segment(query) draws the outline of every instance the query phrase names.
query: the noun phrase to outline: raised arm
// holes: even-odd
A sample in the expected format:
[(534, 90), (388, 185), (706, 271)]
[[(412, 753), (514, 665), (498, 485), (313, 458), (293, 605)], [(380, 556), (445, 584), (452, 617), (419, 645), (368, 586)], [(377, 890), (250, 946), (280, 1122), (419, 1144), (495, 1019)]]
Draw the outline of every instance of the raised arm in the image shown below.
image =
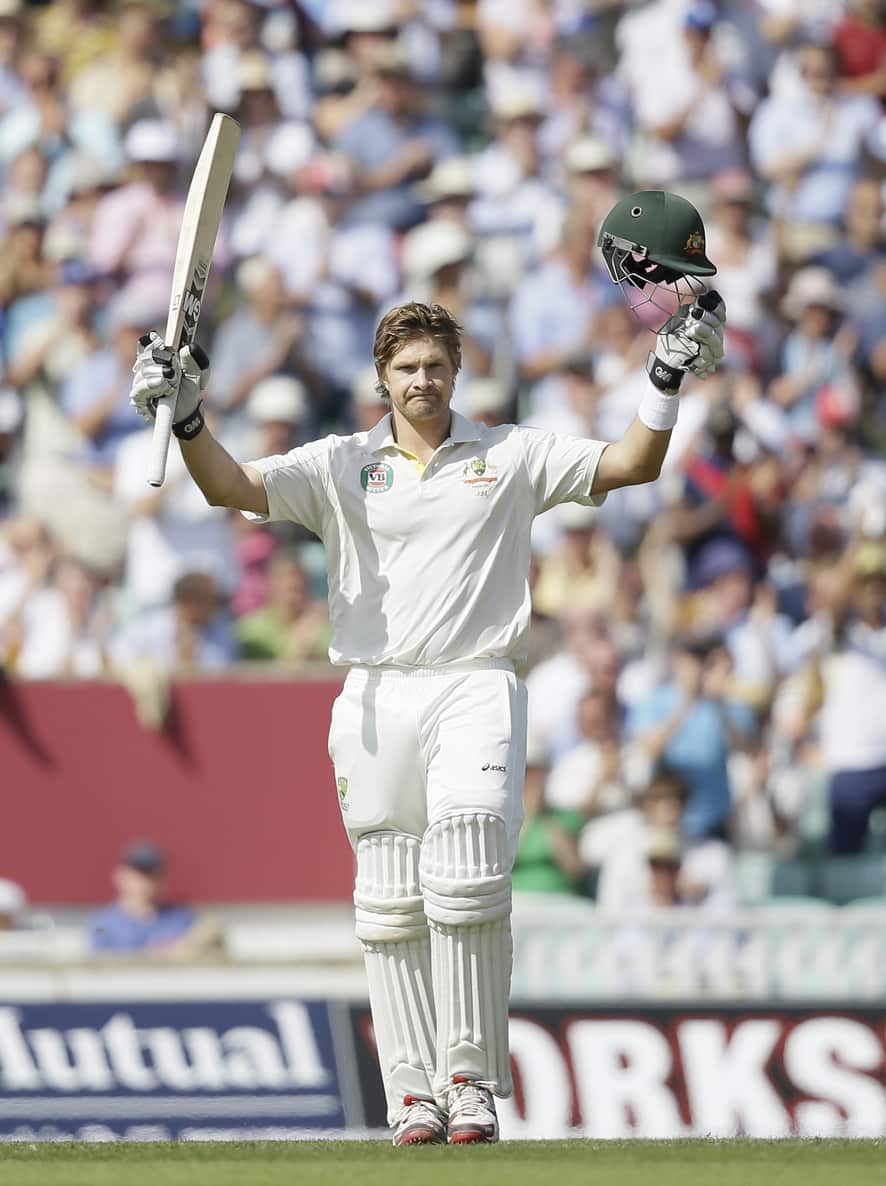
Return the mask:
[(268, 514), (268, 502), (261, 474), (253, 467), (239, 464), (213, 436), (203, 420), (202, 399), (209, 377), (209, 359), (199, 347), (182, 349), (180, 358), (173, 356), (172, 365), (164, 366), (153, 361), (152, 351), (159, 342), (158, 334), (148, 334), (140, 339), (130, 399), (137, 411), (149, 424), (153, 424), (157, 400), (178, 389), (173, 430), (181, 445), (182, 456), (189, 472), (210, 505), (228, 507), (264, 515)]
[(723, 356), (723, 336), (725, 325), (725, 305), (717, 293), (706, 293), (691, 307), (685, 306), (668, 320), (658, 332), (655, 351), (646, 362), (651, 384), (636, 417), (621, 440), (607, 446), (598, 464), (592, 489), (592, 494), (601, 494), (620, 487), (653, 481), (659, 476), (677, 416), (680, 384), (687, 369), (703, 378), (717, 368)]

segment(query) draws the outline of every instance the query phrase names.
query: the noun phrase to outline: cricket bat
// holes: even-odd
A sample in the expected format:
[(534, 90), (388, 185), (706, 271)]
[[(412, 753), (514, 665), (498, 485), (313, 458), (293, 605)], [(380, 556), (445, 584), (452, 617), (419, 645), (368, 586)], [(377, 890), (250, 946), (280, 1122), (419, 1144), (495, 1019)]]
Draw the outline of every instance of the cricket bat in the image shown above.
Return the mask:
[[(240, 137), (240, 126), (233, 118), (217, 112), (213, 118), (193, 174), (186, 201), (177, 247), (164, 345), (153, 352), (157, 363), (169, 362), (182, 346), (191, 345), (194, 341), (211, 263), (212, 254), (233, 169), (234, 160)], [(147, 483), (155, 488), (163, 485), (175, 409), (175, 396), (160, 399), (157, 405)]]

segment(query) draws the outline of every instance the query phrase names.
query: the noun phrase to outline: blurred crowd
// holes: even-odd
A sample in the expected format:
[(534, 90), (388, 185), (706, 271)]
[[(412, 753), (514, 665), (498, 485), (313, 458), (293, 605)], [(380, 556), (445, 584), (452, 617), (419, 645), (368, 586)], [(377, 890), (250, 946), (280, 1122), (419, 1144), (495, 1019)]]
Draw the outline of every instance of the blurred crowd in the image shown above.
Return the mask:
[(844, 855), (882, 844), (886, 798), (886, 254), (886, 5), (880, 0), (191, 0), (63, 0), (47, 5), (0, 0), (0, 665), (12, 679), (92, 678), (158, 670), (168, 675), (221, 672), (242, 661), (297, 664), (324, 658), (329, 638), (321, 545), (294, 525), (259, 525), (204, 503), (173, 447), (165, 486), (145, 485), (150, 434), (127, 403), (136, 336), (163, 325), (185, 190), (213, 110), (234, 114), (244, 130), (198, 335), (213, 360), (209, 404), (212, 427), (239, 459), (278, 453), (323, 434), (368, 428), (383, 414), (371, 365), (373, 330), (382, 311), (405, 298), (442, 302), (465, 326), (464, 365), (454, 405), (488, 424), (516, 421), (603, 440), (620, 437), (640, 404), (650, 340), (608, 280), (594, 245), (601, 218), (624, 191), (671, 187), (700, 207), (729, 315), (726, 365), (714, 379), (684, 383), (680, 417), (660, 481), (613, 493), (600, 510), (566, 506), (536, 521), (526, 828), (515, 880), (525, 887), (581, 892), (598, 869), (600, 901), (618, 902), (643, 865), (650, 902), (728, 902), (734, 849), (794, 854), (818, 844)]

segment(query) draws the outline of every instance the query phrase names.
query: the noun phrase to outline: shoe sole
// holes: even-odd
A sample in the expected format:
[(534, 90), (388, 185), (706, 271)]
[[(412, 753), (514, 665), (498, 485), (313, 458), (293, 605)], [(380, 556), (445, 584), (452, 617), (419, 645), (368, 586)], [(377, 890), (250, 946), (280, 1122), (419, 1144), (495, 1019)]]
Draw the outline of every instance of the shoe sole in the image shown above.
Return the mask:
[(414, 1133), (410, 1133), (394, 1143), (394, 1147), (401, 1147), (414, 1144), (428, 1145), (437, 1144), (445, 1144), (445, 1140), (443, 1136), (430, 1130), (420, 1130)]
[(484, 1130), (476, 1129), (463, 1129), (449, 1133), (448, 1140), (449, 1144), (495, 1143), (499, 1140), (497, 1135), (491, 1135)]

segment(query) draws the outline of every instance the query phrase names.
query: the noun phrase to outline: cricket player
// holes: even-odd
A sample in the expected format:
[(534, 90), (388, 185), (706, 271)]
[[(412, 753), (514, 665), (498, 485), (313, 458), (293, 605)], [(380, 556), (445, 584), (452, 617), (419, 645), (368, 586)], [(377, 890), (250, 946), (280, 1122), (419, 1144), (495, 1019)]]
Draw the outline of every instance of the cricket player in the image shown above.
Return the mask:
[(235, 508), (256, 519), (301, 522), (324, 541), (328, 566), (332, 661), (349, 669), (333, 711), (328, 743), (344, 825), (356, 857), (356, 928), (364, 953), (375, 1035), (395, 1144), (493, 1142), (499, 1137), (494, 1097), (510, 1095), (508, 1004), (511, 969), (511, 874), (521, 822), (526, 736), (526, 692), (514, 669), (525, 654), (530, 617), (530, 530), (534, 516), (562, 502), (599, 506), (609, 490), (657, 478), (676, 417), (683, 373), (709, 374), (722, 358), (725, 309), (714, 293), (692, 305), (692, 279), (712, 275), (701, 220), (692, 205), (673, 195), (652, 191), (625, 198), (604, 221), (600, 242), (612, 279), (658, 309), (669, 291), (671, 313), (649, 358), (650, 388), (623, 439), (610, 444), (511, 425), (489, 428), (473, 423), (449, 408), (461, 361), (460, 328), (444, 307), (409, 303), (388, 311), (378, 326), (374, 346), (375, 373), (390, 410), (370, 431), (325, 439), (247, 464), (235, 462), (205, 426), (201, 408), (209, 362), (197, 347), (164, 366), (152, 361), (155, 333), (141, 338), (131, 402), (151, 422), (158, 397), (178, 393), (174, 425), (188, 470), (211, 505)]

